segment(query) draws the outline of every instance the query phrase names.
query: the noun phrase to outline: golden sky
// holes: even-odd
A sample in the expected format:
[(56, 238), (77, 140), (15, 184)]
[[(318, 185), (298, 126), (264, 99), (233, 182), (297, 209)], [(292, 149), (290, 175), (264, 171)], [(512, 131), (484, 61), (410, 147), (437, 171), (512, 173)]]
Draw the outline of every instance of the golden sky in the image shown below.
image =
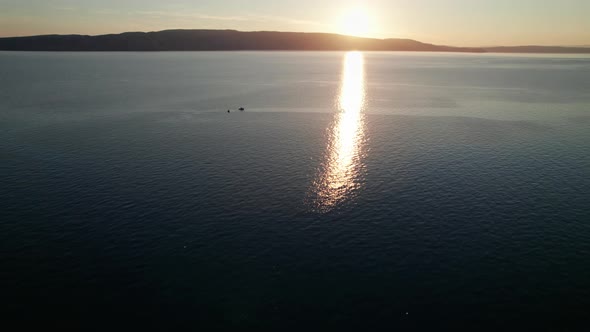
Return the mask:
[(189, 0), (174, 1), (152, 0), (0, 0), (0, 36), (18, 36), (44, 34), (94, 34), (117, 33), (128, 31), (154, 31), (168, 29), (234, 29), (246, 31), (264, 30), (338, 33), (380, 38), (409, 38), (431, 43), (464, 46), (525, 45), (590, 45), (590, 0), (338, 0)]

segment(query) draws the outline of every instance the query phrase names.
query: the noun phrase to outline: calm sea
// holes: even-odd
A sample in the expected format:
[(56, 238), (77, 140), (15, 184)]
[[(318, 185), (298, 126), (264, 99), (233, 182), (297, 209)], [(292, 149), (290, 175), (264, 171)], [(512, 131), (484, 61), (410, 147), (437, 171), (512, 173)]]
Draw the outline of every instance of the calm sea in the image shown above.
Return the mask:
[(4, 318), (18, 318), (21, 323), (86, 329), (146, 328), (202, 330), (260, 328), (276, 330), (307, 328), (374, 330), (380, 328), (439, 328), (469, 325), (504, 328), (517, 326), (583, 330), (590, 310), (590, 57), (340, 52), (72, 53), (0, 53), (0, 285)]

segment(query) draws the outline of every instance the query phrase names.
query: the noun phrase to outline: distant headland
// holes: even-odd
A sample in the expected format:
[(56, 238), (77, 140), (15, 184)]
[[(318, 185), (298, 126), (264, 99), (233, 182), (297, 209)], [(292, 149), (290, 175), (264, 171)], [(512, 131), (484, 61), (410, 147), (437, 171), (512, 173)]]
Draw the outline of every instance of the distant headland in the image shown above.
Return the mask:
[(372, 51), (413, 51), (436, 52), (460, 52), (483, 53), (489, 52), (508, 53), (590, 53), (590, 47), (526, 46), (502, 47), (459, 47), (429, 44), (409, 39), (385, 39), (365, 38), (325, 33), (276, 32), (268, 31), (244, 32), (233, 30), (167, 30), (156, 32), (131, 32), (95, 36), (79, 35), (45, 35), (25, 37), (14, 37), (0, 38), (0, 50), (7, 51), (236, 51), (253, 50), (276, 51), (340, 51), (349, 50)]

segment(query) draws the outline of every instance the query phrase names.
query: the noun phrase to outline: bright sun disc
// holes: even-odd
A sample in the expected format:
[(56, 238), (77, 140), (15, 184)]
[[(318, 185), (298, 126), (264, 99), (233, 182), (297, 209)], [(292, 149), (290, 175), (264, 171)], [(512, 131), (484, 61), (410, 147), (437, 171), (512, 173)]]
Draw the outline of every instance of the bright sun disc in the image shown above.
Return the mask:
[(369, 18), (367, 14), (364, 10), (360, 9), (355, 9), (357, 10), (352, 10), (344, 14), (339, 28), (341, 33), (346, 35), (359, 36), (364, 36), (368, 34), (369, 30), (370, 22)]

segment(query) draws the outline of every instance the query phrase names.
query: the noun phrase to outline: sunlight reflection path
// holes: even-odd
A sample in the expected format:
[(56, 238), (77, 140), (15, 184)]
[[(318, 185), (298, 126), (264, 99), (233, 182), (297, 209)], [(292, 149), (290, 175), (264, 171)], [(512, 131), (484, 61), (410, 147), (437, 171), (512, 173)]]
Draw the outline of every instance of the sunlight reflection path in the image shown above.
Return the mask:
[(318, 211), (329, 211), (344, 201), (351, 198), (359, 185), (359, 177), (362, 166), (362, 148), (364, 137), (364, 121), (363, 112), (365, 105), (365, 84), (364, 57), (361, 52), (347, 52), (344, 59), (340, 92), (337, 103), (338, 111), (329, 133), (327, 156), (319, 176), (314, 183), (315, 200), (313, 204)]

